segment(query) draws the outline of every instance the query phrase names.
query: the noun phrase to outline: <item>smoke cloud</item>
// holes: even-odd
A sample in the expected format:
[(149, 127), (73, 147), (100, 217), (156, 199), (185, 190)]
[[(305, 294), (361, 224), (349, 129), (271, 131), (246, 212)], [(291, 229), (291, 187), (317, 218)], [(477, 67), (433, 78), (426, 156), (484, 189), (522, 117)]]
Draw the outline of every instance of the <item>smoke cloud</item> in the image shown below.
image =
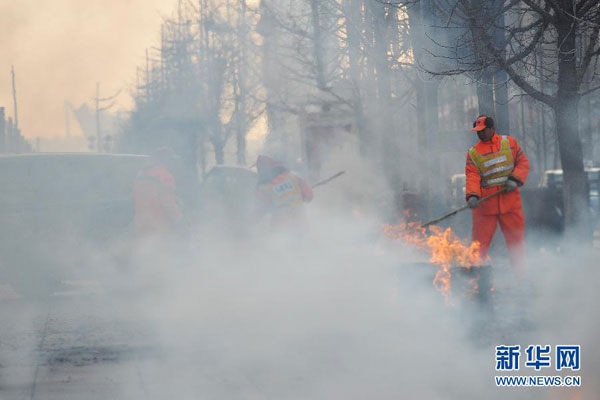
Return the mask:
[(136, 65), (144, 64), (145, 49), (156, 44), (159, 39), (159, 28), (163, 16), (169, 15), (175, 5), (175, 0), (92, 0), (86, 1), (68, 0), (46, 1), (24, 0), (0, 2), (0, 46), (3, 54), (0, 61), (0, 106), (5, 106), (9, 117), (13, 115), (10, 69), (12, 63), (16, 67), (19, 120), (23, 134), (27, 137), (58, 135), (64, 133), (64, 99), (68, 100), (77, 105), (83, 102), (90, 102), (95, 94), (96, 81), (101, 83), (101, 96), (108, 96), (123, 88), (116, 106), (129, 107), (131, 100), (129, 93), (135, 74)]

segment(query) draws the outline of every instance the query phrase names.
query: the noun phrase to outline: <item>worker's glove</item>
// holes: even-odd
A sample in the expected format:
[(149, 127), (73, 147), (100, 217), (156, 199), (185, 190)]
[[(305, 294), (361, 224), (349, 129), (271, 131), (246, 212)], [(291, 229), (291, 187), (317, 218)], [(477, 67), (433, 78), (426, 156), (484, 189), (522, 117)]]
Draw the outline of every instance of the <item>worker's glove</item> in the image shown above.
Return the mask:
[(508, 179), (505, 185), (506, 192), (511, 192), (515, 190), (518, 186), (518, 184), (515, 180), (511, 179)]
[(472, 196), (468, 198), (467, 203), (467, 204), (469, 208), (473, 209), (477, 207), (479, 202), (479, 198), (476, 196)]

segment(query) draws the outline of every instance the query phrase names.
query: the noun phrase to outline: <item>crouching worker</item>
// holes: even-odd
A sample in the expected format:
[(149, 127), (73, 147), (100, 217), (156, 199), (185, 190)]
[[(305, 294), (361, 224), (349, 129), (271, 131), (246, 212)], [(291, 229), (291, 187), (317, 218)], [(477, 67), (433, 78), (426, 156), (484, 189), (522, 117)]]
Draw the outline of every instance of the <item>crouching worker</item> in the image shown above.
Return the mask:
[(304, 203), (312, 201), (313, 193), (311, 188), (303, 179), (289, 171), (282, 163), (266, 156), (259, 156), (256, 163), (258, 176), (257, 187), (257, 212), (259, 219), (268, 214), (272, 230), (285, 229), (296, 230), (306, 228), (307, 223)]

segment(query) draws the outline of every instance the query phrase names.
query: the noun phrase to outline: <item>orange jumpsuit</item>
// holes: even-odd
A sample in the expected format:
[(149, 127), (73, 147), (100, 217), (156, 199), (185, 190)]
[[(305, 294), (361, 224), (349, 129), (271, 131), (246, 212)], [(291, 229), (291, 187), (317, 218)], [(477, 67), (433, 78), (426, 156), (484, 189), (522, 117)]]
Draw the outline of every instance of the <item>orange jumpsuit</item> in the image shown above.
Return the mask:
[[(525, 248), (524, 243), (525, 217), (523, 212), (519, 188), (511, 192), (501, 194), (482, 203), (472, 210), (472, 240), (480, 242), (480, 254), (483, 259), (487, 258), (489, 246), (495, 233), (496, 227), (499, 223), (505, 238), (511, 262), (516, 273), (520, 275), (524, 273), (523, 261)], [(474, 195), (480, 198), (501, 190), (503, 186), (482, 187), (479, 169), (468, 152), (465, 171), (466, 177), (466, 199)], [(510, 136), (506, 136), (509, 142), (514, 164), (510, 177), (517, 181), (518, 185), (522, 186), (526, 181), (529, 170), (529, 162), (516, 140)], [(489, 156), (500, 151), (502, 137), (496, 133), (489, 142), (480, 141), (473, 147), (480, 156)]]
[(176, 191), (175, 180), (172, 174), (162, 165), (157, 165), (140, 171), (135, 181), (133, 189), (133, 196), (135, 207), (135, 215), (134, 222), (136, 233), (139, 237), (156, 236), (161, 236), (165, 238), (174, 236), (176, 224), (181, 217), (181, 213), (176, 200), (175, 189)]

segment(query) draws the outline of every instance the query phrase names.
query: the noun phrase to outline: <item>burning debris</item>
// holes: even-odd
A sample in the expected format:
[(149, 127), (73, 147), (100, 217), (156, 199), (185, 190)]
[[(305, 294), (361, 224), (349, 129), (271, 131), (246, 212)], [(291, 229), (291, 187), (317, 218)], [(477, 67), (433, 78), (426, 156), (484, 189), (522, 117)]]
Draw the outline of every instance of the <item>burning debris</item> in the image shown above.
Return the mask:
[[(429, 262), (438, 268), (432, 283), (448, 302), (451, 291), (451, 268), (460, 267), (469, 270), (473, 267), (480, 267), (481, 261), (479, 255), (479, 242), (468, 243), (457, 236), (450, 227), (444, 229), (438, 226), (422, 227), (419, 222), (405, 222), (398, 225), (387, 225), (383, 227), (385, 236), (395, 239), (399, 239), (423, 251), (427, 252), (430, 256)], [(473, 286), (472, 293), (478, 293), (478, 277), (470, 281)]]

